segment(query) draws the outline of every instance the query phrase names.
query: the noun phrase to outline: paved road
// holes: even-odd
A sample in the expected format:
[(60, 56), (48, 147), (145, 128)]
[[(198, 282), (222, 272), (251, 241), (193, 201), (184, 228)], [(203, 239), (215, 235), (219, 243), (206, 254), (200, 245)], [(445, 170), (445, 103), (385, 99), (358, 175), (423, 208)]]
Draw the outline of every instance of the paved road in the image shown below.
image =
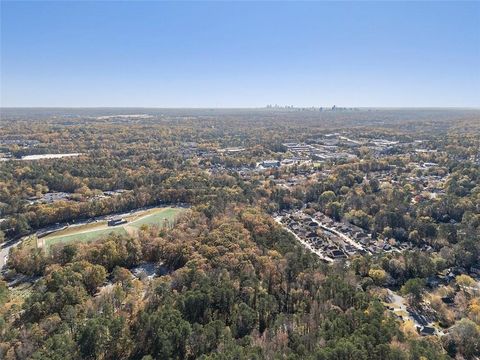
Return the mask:
[(2, 270), (4, 266), (5, 266), (8, 259), (8, 256), (10, 249), (16, 246), (22, 242), (22, 240), (21, 239), (14, 242), (10, 242), (6, 244), (2, 244), (4, 245), (0, 248), (0, 270)]
[(359, 250), (363, 250), (363, 247), (355, 241), (346, 235), (333, 228), (331, 228), (323, 224), (313, 217), (312, 220), (316, 223), (323, 229), (335, 234), (336, 235), (341, 238), (346, 242), (353, 246), (354, 247)]
[(425, 317), (420, 315), (417, 313), (408, 312), (406, 304), (406, 299), (394, 292), (387, 288), (391, 304), (393, 305), (394, 311), (400, 311), (405, 314), (401, 315), (414, 322), (415, 326), (420, 327), (429, 325), (428, 321)]
[(318, 256), (319, 258), (328, 262), (332, 262), (335, 261), (331, 258), (327, 256), (317, 249), (315, 249), (312, 245), (308, 243), (304, 240), (302, 239), (296, 234), (281, 222), (281, 218), (275, 218), (275, 221), (281, 225), (285, 230), (289, 232), (306, 248)]

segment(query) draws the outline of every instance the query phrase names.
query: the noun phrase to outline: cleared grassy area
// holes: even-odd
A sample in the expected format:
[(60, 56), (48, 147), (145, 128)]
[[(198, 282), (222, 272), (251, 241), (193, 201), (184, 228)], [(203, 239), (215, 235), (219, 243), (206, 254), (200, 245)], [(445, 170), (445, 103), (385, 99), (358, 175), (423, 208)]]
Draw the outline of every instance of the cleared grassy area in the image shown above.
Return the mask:
[(156, 225), (163, 226), (167, 223), (170, 227), (173, 224), (175, 217), (179, 215), (184, 210), (179, 208), (164, 208), (154, 212), (150, 214), (140, 218), (128, 224), (138, 229), (143, 225)]
[(48, 252), (51, 246), (62, 243), (64, 244), (74, 242), (83, 242), (94, 241), (106, 236), (111, 233), (123, 235), (131, 234), (132, 230), (135, 232), (144, 225), (154, 225), (163, 226), (167, 224), (169, 226), (173, 225), (174, 219), (185, 209), (179, 208), (170, 208), (154, 208), (134, 213), (124, 217), (127, 223), (119, 226), (109, 227), (106, 221), (103, 221), (76, 226), (71, 227), (51, 234), (41, 239), (44, 248)]
[(62, 243), (79, 242), (86, 242), (100, 239), (102, 237), (112, 233), (123, 235), (127, 234), (126, 230), (122, 227), (116, 227), (114, 228), (97, 230), (93, 231), (88, 231), (69, 235), (63, 236), (54, 237), (45, 239), (45, 244), (47, 252), (50, 247), (56, 244)]
[(100, 221), (98, 222), (94, 222), (86, 224), (75, 226), (71, 226), (63, 230), (57, 231), (53, 233), (46, 236), (45, 239), (55, 238), (61, 236), (65, 236), (81, 233), (79, 232), (96, 231), (106, 229), (108, 228), (107, 221)]

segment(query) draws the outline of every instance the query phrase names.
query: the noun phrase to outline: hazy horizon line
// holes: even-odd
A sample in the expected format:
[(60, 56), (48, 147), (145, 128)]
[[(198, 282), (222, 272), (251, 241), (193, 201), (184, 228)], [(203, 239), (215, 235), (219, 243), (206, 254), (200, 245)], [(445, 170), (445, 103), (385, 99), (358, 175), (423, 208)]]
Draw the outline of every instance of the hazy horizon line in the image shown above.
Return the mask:
[[(175, 106), (0, 106), (0, 109), (201, 109), (246, 109), (278, 110), (301, 109), (333, 109), (333, 106), (294, 106), (289, 105), (283, 106), (280, 105), (275, 107), (262, 106), (185, 106), (181, 107)], [(451, 109), (474, 110), (480, 110), (480, 106), (358, 106), (334, 105), (336, 109)]]

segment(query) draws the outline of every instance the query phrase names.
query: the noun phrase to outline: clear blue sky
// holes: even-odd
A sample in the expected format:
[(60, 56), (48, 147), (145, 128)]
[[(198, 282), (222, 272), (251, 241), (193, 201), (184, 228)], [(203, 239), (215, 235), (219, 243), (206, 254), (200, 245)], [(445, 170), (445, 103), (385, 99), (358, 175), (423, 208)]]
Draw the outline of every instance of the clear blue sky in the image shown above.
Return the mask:
[(480, 107), (480, 2), (238, 2), (234, 3), (220, 2), (38, 2), (1, 1), (1, 106), (122, 106), (187, 107), (256, 107), (272, 103), (306, 106), (444, 106)]

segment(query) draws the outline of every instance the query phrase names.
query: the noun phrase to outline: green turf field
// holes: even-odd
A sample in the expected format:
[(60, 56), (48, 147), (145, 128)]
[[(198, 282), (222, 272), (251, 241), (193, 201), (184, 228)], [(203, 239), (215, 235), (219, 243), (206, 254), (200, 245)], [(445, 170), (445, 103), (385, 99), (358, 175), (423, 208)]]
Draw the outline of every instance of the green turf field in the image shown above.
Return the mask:
[(132, 234), (132, 228), (134, 232), (144, 225), (154, 225), (163, 226), (167, 223), (171, 226), (175, 217), (185, 209), (180, 208), (153, 208), (127, 216), (126, 219), (128, 223), (113, 227), (108, 227), (106, 222), (95, 223), (82, 225), (77, 228), (73, 227), (51, 234), (42, 239), (47, 253), (51, 246), (62, 243), (64, 244), (72, 242), (85, 242), (97, 240), (112, 233), (123, 235)]
[(45, 240), (45, 245), (47, 249), (53, 245), (61, 243), (80, 242), (85, 242), (89, 241), (96, 240), (111, 233), (123, 235), (127, 234), (126, 230), (122, 227), (115, 227), (117, 228), (104, 229), (79, 233), (70, 235), (62, 236), (47, 238)]
[(143, 225), (153, 225), (155, 224), (161, 226), (165, 225), (165, 221), (167, 221), (169, 225), (173, 225), (173, 220), (178, 214), (184, 210), (180, 208), (165, 208), (159, 210), (161, 211), (156, 211), (146, 216), (134, 221), (128, 224), (138, 229)]

